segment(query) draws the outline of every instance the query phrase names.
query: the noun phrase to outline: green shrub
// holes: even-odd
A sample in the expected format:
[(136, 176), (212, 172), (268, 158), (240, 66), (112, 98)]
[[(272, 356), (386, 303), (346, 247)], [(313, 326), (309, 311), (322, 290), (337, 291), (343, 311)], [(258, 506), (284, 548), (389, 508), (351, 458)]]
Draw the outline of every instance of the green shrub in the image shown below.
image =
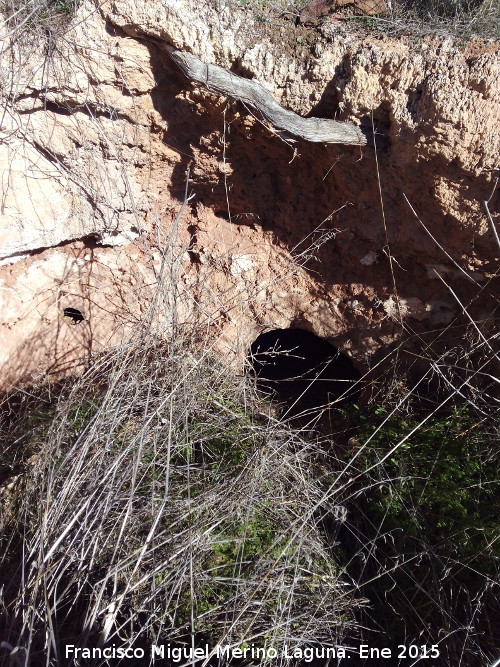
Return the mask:
[[(363, 513), (352, 532), (356, 535), (350, 554), (365, 554), (362, 578), (359, 572), (353, 575), (371, 582), (365, 590), (380, 611), (376, 618), (385, 619), (387, 632), (394, 640), (414, 637), (432, 643), (441, 642), (443, 664), (454, 664), (467, 643), (471, 661), (493, 656), (493, 634), (463, 636), (468, 625), (488, 625), (497, 605), (493, 586), (499, 575), (500, 538), (498, 519), (500, 512), (500, 486), (497, 420), (466, 407), (456, 407), (446, 414), (438, 413), (426, 420), (422, 414), (388, 416), (381, 408), (371, 415), (358, 412), (354, 416), (357, 426), (357, 443), (367, 443), (359, 452), (354, 464), (358, 472), (357, 508)], [(449, 633), (450, 641), (443, 641), (443, 632)], [(399, 443), (399, 447), (387, 458), (387, 454)], [(388, 607), (395, 613), (387, 614)]]
[[(380, 481), (377, 491), (370, 499), (370, 509), (375, 520), (383, 520), (387, 529), (404, 526), (406, 535), (426, 534), (427, 538), (438, 551), (448, 555), (455, 553), (464, 557), (471, 557), (492, 541), (497, 531), (497, 518), (500, 514), (500, 489), (499, 462), (492, 452), (491, 435), (487, 426), (495, 427), (483, 418), (475, 418), (466, 407), (454, 409), (448, 416), (435, 416), (418, 428), (413, 435), (400, 446), (383, 466), (381, 472), (386, 482)], [(418, 426), (418, 419), (396, 417), (388, 421), (371, 441), (363, 458), (363, 464), (367, 466), (377, 463), (388, 449)]]

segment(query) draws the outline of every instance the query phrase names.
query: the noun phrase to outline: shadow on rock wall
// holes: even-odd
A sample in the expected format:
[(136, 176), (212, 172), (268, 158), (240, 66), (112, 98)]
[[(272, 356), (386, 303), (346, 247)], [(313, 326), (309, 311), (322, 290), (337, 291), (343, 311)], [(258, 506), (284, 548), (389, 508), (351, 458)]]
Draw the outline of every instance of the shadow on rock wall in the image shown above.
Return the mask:
[[(157, 84), (153, 94), (153, 104), (168, 125), (163, 140), (178, 151), (179, 160), (173, 170), (171, 193), (182, 200), (187, 168), (191, 166), (191, 189), (196, 195), (192, 205), (194, 215), (198, 201), (232, 225), (246, 225), (272, 232), (279, 246), (298, 253), (316, 228), (338, 230), (304, 266), (328, 293), (333, 286), (343, 285), (347, 292), (360, 285), (371, 288), (381, 300), (395, 293), (394, 281), (400, 298), (451, 301), (447, 285), (428, 278), (427, 264), (455, 261), (463, 265), (469, 256), (491, 258), (490, 238), (475, 231), (486, 217), (478, 212), (478, 204), (490, 196), (491, 186), (486, 175), (472, 182), (456, 165), (419, 161), (414, 138), (394, 123), (387, 105), (373, 111), (375, 130), (391, 140), (378, 148), (378, 168), (373, 147), (356, 147), (312, 144), (299, 140), (290, 146), (255, 119), (242, 103), (224, 99), (192, 86), (165, 54), (150, 45), (152, 68)], [(462, 210), (454, 212), (443, 193), (444, 185), (461, 190)], [(478, 287), (463, 280), (459, 285), (460, 298), (477, 304)], [(325, 116), (332, 115), (338, 102), (327, 91), (319, 106)], [(405, 200), (406, 195), (427, 227), (428, 233), (414, 216)], [(471, 217), (467, 227), (460, 219), (469, 212)], [(383, 206), (382, 214), (377, 167), (379, 171)], [(362, 122), (372, 122), (369, 113)], [(390, 265), (389, 256), (392, 252), (395, 261)]]

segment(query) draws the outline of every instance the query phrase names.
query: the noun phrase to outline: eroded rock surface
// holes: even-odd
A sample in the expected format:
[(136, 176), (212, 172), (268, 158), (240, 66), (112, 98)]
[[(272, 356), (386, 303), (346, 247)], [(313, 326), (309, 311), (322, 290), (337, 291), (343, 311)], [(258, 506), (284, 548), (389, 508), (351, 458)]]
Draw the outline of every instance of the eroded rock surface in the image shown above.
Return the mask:
[[(272, 25), (255, 23), (250, 12), (227, 2), (113, 0), (98, 7), (84, 1), (74, 21), (61, 34), (35, 38), (28, 47), (12, 49), (4, 38), (0, 72), (2, 103), (0, 155), (2, 199), (0, 233), (3, 385), (30, 383), (78, 370), (86, 358), (130, 339), (138, 323), (149, 319), (155, 331), (167, 330), (175, 300), (179, 318), (204, 324), (223, 348), (242, 357), (252, 340), (265, 328), (303, 327), (328, 338), (360, 359), (406, 334), (422, 338), (426, 331), (451, 324), (467, 303), (476, 319), (492, 326), (489, 300), (495, 289), (498, 253), (483, 201), (494, 214), (500, 104), (499, 47), (491, 44), (464, 53), (449, 41), (361, 38), (330, 22), (316, 32), (278, 20)], [(169, 45), (191, 53), (205, 61), (261, 82), (282, 106), (299, 114), (347, 121), (376, 132), (377, 158), (373, 147), (324, 146), (278, 136), (249, 108), (188, 82), (167, 55)], [(85, 320), (75, 324), (63, 317), (65, 307), (81, 310)], [(191, 198), (178, 221), (189, 169)]]

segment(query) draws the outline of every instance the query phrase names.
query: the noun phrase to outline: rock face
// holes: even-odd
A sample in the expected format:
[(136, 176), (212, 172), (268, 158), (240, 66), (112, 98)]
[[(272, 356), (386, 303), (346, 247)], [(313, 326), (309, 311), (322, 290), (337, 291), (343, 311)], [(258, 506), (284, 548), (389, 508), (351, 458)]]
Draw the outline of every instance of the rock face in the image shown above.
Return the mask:
[[(498, 195), (494, 191), (500, 120), (499, 44), (473, 45), (464, 53), (449, 41), (361, 38), (328, 21), (317, 33), (283, 20), (260, 24), (249, 11), (222, 0), (205, 4), (188, 0), (113, 0), (98, 7), (85, 1), (70, 24), (10, 43), (7, 35), (1, 47), (0, 167), (1, 171), (0, 245), (1, 357), (3, 386), (37, 382), (79, 370), (85, 359), (131, 339), (139, 322), (166, 336), (173, 321), (195, 323), (219, 341), (219, 346), (241, 358), (257, 335), (266, 329), (300, 327), (325, 337), (360, 359), (409, 333), (420, 340), (431, 330), (451, 324), (467, 303), (475, 320), (493, 326), (490, 315), (498, 253), (484, 201), (494, 215)], [(172, 46), (264, 85), (281, 106), (298, 114), (346, 121), (375, 132), (376, 148), (314, 144), (278, 134), (249, 107), (188, 82), (167, 53)], [(78, 323), (63, 315), (68, 307), (82, 312)], [(187, 172), (191, 198), (178, 216), (185, 195)]]

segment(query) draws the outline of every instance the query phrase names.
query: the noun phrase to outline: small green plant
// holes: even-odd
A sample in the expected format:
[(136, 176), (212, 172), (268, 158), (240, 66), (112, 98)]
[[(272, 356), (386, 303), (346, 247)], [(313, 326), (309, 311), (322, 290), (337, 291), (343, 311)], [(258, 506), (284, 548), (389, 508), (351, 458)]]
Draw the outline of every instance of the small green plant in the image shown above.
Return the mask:
[[(362, 516), (352, 533), (359, 536), (352, 550), (369, 551), (373, 559), (365, 564), (364, 573), (370, 581), (371, 598), (384, 609), (389, 605), (394, 611), (386, 630), (393, 638), (421, 632), (425, 626), (429, 641), (439, 641), (438, 628), (446, 628), (449, 633), (457, 632), (473, 612), (479, 619), (494, 602), (491, 582), (497, 580), (500, 540), (498, 517), (500, 513), (500, 482), (498, 450), (498, 423), (494, 417), (463, 406), (425, 418), (418, 410), (404, 415), (388, 413), (381, 407), (371, 414), (353, 412), (351, 419), (357, 424), (356, 441), (360, 449), (355, 460), (359, 489), (357, 497)], [(450, 665), (457, 657), (450, 648)]]
[(72, 0), (58, 0), (54, 3), (54, 7), (56, 11), (67, 14), (74, 14), (75, 4)]
[(383, 25), (376, 17), (372, 16), (353, 16), (345, 18), (345, 22), (353, 26), (363, 28), (368, 31), (374, 31), (383, 29)]
[(0, 0), (0, 10), (5, 18), (5, 22), (10, 31), (11, 36), (17, 41), (34, 34), (39, 34), (41, 30), (50, 32), (52, 38), (59, 33), (75, 14), (81, 0), (37, 0), (33, 2), (26, 0)]
[[(480, 546), (492, 542), (496, 529), (496, 517), (500, 512), (500, 496), (499, 465), (491, 451), (484, 419), (474, 418), (466, 407), (454, 409), (449, 415), (434, 417), (417, 429), (413, 435), (400, 446), (382, 467), (383, 478), (394, 480), (390, 485), (381, 483), (369, 502), (375, 519), (381, 520), (383, 516), (387, 529), (404, 526), (406, 533), (414, 535), (422, 530), (437, 550), (450, 555), (458, 551), (462, 557), (470, 557), (481, 551)], [(416, 418), (395, 418), (389, 420), (372, 439), (363, 458), (363, 464), (368, 467), (382, 458), (385, 452), (396, 442), (419, 426)], [(469, 539), (456, 541), (455, 537), (466, 535)]]

